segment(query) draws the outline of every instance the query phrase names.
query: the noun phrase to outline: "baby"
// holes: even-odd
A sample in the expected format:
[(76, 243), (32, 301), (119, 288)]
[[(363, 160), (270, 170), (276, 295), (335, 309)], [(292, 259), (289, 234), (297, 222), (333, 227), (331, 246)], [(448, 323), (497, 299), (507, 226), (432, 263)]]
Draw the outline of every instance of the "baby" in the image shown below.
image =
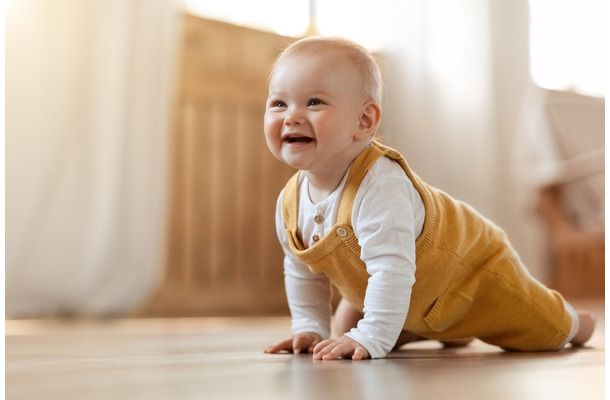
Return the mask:
[[(266, 354), (284, 351), (313, 353), (313, 359), (351, 358), (355, 360), (384, 357), (393, 349), (413, 340), (432, 339), (448, 343), (466, 343), (473, 337), (509, 350), (548, 351), (560, 349), (568, 343), (583, 345), (592, 334), (596, 322), (589, 313), (576, 311), (556, 292), (547, 288), (530, 276), (501, 229), (467, 205), (426, 184), (412, 171), (400, 153), (373, 140), (381, 119), (382, 83), (378, 66), (372, 56), (361, 46), (341, 38), (312, 37), (297, 41), (282, 52), (271, 70), (264, 122), (266, 142), (272, 154), (286, 164), (299, 170), (287, 184), (278, 198), (276, 217), (277, 233), (285, 254), (284, 265), (286, 292), (292, 318), (293, 336), (265, 349)], [(332, 319), (334, 336), (331, 340), (331, 282), (343, 296)]]

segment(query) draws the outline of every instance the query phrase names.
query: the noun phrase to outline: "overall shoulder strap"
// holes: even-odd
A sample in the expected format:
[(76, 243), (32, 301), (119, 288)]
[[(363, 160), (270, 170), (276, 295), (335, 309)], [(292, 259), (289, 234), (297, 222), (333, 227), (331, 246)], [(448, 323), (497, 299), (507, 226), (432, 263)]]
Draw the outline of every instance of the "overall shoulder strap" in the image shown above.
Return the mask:
[(297, 232), (298, 218), (298, 188), (300, 173), (298, 170), (287, 183), (284, 188), (282, 202), (282, 208), (285, 226), (285, 227), (293, 232)]

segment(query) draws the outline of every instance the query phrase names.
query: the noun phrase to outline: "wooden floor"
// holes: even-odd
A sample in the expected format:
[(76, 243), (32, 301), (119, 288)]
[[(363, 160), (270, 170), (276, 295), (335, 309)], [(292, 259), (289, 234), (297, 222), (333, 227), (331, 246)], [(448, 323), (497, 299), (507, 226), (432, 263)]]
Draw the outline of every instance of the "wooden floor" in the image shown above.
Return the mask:
[(264, 355), (263, 348), (288, 334), (290, 321), (286, 318), (146, 319), (57, 321), (39, 320), (6, 320), (5, 399), (63, 399), (266, 399), (334, 399), (418, 399), (492, 399), (496, 400), (561, 399), (602, 399), (604, 395), (604, 363), (605, 351), (604, 306), (601, 302), (590, 306), (600, 320), (590, 345), (582, 349), (567, 348), (557, 353), (507, 353), (478, 341), (463, 349), (442, 349), (434, 342), (409, 345), (385, 359), (354, 362), (347, 360), (314, 362), (309, 355)]

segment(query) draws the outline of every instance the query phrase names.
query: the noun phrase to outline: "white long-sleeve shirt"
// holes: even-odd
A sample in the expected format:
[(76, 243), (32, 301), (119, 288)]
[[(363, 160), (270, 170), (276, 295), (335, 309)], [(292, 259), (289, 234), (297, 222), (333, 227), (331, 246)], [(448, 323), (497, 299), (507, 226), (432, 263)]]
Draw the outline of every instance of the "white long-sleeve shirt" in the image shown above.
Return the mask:
[[(393, 347), (402, 329), (408, 312), (412, 287), (415, 281), (415, 240), (421, 234), (425, 217), (425, 210), (421, 197), (399, 164), (383, 156), (369, 170), (357, 192), (352, 211), (352, 225), (361, 249), (361, 259), (365, 262), (369, 278), (364, 301), (364, 318), (346, 335), (364, 346), (373, 359), (384, 357)], [(292, 333), (314, 332), (325, 338), (330, 337), (330, 310), (331, 284), (323, 273), (314, 273), (290, 251), (281, 209), (283, 191), (279, 196), (276, 211), (276, 221), (277, 233), (285, 254), (284, 266), (286, 291), (292, 318)], [(325, 235), (337, 221), (338, 209), (346, 178), (332, 194), (320, 203), (313, 204), (309, 198), (307, 178), (302, 173), (299, 186), (298, 235), (304, 246), (308, 248)]]

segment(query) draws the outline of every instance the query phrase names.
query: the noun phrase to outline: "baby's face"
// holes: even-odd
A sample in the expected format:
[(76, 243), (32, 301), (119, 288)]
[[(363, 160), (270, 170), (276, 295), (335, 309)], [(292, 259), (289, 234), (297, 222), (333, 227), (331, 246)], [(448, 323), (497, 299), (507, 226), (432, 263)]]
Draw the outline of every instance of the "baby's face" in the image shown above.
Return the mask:
[(328, 51), (315, 54), (307, 54), (281, 61), (270, 80), (269, 91), (264, 122), (265, 135), (268, 146), (275, 157), (295, 168), (315, 172), (325, 172), (333, 168), (341, 168), (347, 158), (353, 157), (354, 137), (360, 125), (360, 118), (365, 100), (361, 83), (361, 79), (356, 70), (343, 55)]

